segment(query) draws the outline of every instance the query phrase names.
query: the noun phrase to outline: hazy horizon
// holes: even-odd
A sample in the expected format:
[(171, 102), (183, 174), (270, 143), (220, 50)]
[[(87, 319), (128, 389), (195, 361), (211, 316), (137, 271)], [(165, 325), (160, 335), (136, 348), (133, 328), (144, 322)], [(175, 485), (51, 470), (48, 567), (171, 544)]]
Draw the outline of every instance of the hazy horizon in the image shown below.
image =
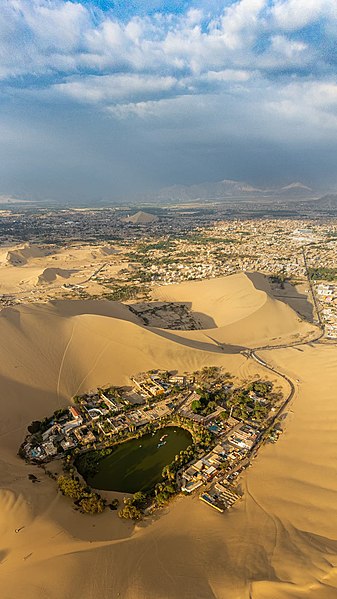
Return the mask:
[(337, 35), (337, 15), (333, 0), (266, 0), (167, 2), (156, 0), (112, 3), (104, 0), (8, 0), (0, 10), (1, 102), (0, 127), (0, 194), (31, 199), (114, 201), (147, 193), (176, 184), (187, 185), (232, 179), (260, 187), (282, 186), (297, 180), (317, 190), (336, 189), (335, 157), (337, 149), (337, 96), (335, 47)]

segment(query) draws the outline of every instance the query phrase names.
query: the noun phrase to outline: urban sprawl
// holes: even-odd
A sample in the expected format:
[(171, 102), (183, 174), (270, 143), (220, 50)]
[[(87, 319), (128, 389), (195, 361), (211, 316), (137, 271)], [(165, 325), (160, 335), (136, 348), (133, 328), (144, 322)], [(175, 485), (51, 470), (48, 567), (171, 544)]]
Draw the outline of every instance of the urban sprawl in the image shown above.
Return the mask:
[[(45, 210), (0, 210), (0, 224), (3, 242), (10, 249), (13, 244), (27, 241), (45, 248), (50, 255), (57, 258), (66, 247), (74, 253), (86, 247), (90, 248), (95, 259), (86, 265), (85, 272), (75, 273), (73, 281), (54, 284), (39, 284), (26, 289), (24, 285), (14, 292), (0, 295), (0, 306), (56, 299), (93, 299), (102, 298), (131, 303), (150, 300), (153, 287), (191, 280), (206, 279), (233, 274), (242, 271), (251, 272), (256, 271), (268, 276), (273, 284), (276, 297), (282, 299), (285, 287), (295, 284), (304, 296), (312, 294), (317, 313), (312, 316), (325, 328), (325, 339), (337, 339), (337, 221), (334, 217), (301, 218), (284, 218), (281, 211), (277, 218), (254, 218), (254, 209), (250, 206), (248, 214), (243, 208), (240, 215), (228, 216), (230, 209), (212, 205), (188, 207), (157, 208), (147, 213), (141, 211), (130, 217), (130, 210), (120, 208)], [(11, 259), (12, 265), (21, 260), (13, 251)], [(182, 326), (178, 317), (176, 327)], [(147, 315), (143, 313), (145, 325)]]

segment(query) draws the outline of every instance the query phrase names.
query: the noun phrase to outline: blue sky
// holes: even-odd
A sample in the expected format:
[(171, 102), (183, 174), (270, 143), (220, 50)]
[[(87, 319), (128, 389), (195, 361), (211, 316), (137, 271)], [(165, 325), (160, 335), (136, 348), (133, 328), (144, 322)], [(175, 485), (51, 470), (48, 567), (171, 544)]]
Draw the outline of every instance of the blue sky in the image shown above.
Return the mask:
[(337, 183), (335, 167), (337, 147), (337, 10), (335, 0), (243, 0), (221, 2), (217, 0), (187, 2), (151, 0), (110, 1), (106, 0), (5, 0), (0, 7), (0, 194), (44, 198), (77, 199), (114, 199), (176, 183), (190, 183), (227, 178), (240, 179), (256, 184), (275, 185), (301, 179), (312, 185), (334, 187)]
[(212, 14), (221, 13), (225, 5), (230, 5), (234, 1), (225, 3), (220, 0), (208, 0), (208, 2), (201, 0), (193, 2), (186, 0), (152, 0), (148, 1), (140, 0), (131, 0), (127, 1), (123, 0), (94, 0), (84, 0), (81, 4), (91, 7), (96, 7), (107, 13), (110, 12), (113, 17), (126, 21), (135, 16), (142, 16), (153, 15), (156, 13), (182, 15), (192, 8), (198, 8), (205, 9)]

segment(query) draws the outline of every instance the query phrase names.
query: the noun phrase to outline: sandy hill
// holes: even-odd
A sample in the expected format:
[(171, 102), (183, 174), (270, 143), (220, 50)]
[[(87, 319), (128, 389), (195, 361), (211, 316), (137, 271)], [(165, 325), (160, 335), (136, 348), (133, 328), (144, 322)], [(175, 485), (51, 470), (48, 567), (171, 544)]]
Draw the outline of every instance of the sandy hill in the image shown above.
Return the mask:
[[(314, 329), (311, 325), (301, 320), (297, 314), (288, 306), (272, 297), (270, 287), (265, 277), (256, 273), (248, 276), (241, 273), (226, 277), (213, 279), (205, 281), (197, 281), (155, 288), (153, 295), (154, 300), (185, 302), (205, 330), (203, 334), (208, 335), (221, 343), (257, 347), (268, 343), (275, 344), (281, 344), (285, 340), (294, 340), (308, 335)], [(202, 332), (192, 331), (187, 334), (192, 338), (201, 338)]]
[(22, 266), (28, 263), (31, 259), (43, 257), (49, 255), (49, 250), (35, 245), (27, 244), (21, 247), (8, 251), (6, 258), (6, 261), (13, 266)]
[[(192, 304), (192, 309), (204, 314), (208, 328), (203, 331), (170, 331), (142, 326), (137, 316), (125, 306), (110, 301), (65, 301), (4, 309), (0, 314), (0, 584), (2, 599), (28, 599), (70, 597), (74, 599), (112, 598), (135, 599), (239, 599), (249, 596), (254, 599), (331, 599), (337, 596), (337, 515), (335, 503), (337, 488), (335, 449), (337, 410), (335, 398), (336, 347), (318, 345), (262, 352), (262, 357), (301, 382), (286, 432), (277, 444), (266, 447), (244, 476), (245, 495), (243, 500), (227, 514), (221, 515), (204, 506), (197, 498), (178, 498), (158, 519), (136, 527), (122, 522), (110, 510), (95, 519), (73, 511), (70, 502), (55, 493), (55, 484), (37, 468), (26, 465), (15, 455), (28, 423), (68, 403), (73, 394), (109, 383), (124, 384), (131, 373), (156, 367), (191, 371), (206, 364), (219, 364), (240, 379), (266, 375), (262, 367), (233, 350), (225, 353), (212, 338), (217, 334), (234, 344), (239, 336), (254, 342), (254, 335), (278, 333), (281, 338), (302, 332), (302, 324), (288, 306), (270, 298), (266, 290), (256, 288), (251, 279), (243, 275), (223, 279), (165, 288), (165, 292)], [(28, 473), (35, 473), (42, 482), (33, 485), (28, 479)]]
[[(22, 428), (37, 410), (36, 418), (50, 409), (46, 402), (66, 402), (76, 392), (114, 381), (118, 383), (126, 382), (128, 375), (151, 367), (176, 368), (184, 370), (195, 369), (205, 361), (212, 362), (235, 359), (242, 347), (271, 343), (275, 344), (313, 332), (313, 326), (299, 321), (298, 317), (288, 306), (270, 298), (266, 292), (257, 290), (245, 274), (230, 277), (161, 288), (156, 291), (158, 295), (169, 295), (171, 300), (185, 301), (192, 296), (192, 308), (208, 328), (201, 330), (178, 331), (144, 326), (142, 320), (126, 306), (117, 302), (99, 301), (64, 301), (7, 308), (0, 312), (0, 370), (2, 397), (0, 404), (0, 436), (13, 429), (17, 430), (16, 443), (22, 434)], [(223, 348), (229, 353), (224, 356)]]
[(142, 211), (138, 211), (138, 212), (131, 216), (125, 218), (124, 221), (127, 222), (134, 224), (146, 224), (158, 221), (159, 220), (158, 216), (148, 213)]
[(109, 244), (71, 244), (60, 248), (54, 245), (40, 246), (26, 244), (25, 246), (0, 246), (0, 294), (14, 295), (21, 302), (35, 297), (42, 301), (46, 296), (47, 289), (43, 290), (44, 284), (52, 283), (53, 290), (48, 289), (48, 293), (55, 297), (62, 293), (61, 288), (65, 281), (74, 284), (86, 284), (88, 293), (96, 294), (101, 291), (94, 275), (101, 267), (106, 269), (107, 276), (112, 276), (120, 270), (120, 261), (114, 257), (118, 250)]
[(69, 279), (73, 274), (77, 272), (77, 270), (73, 270), (58, 268), (49, 267), (44, 269), (42, 273), (38, 277), (37, 284), (51, 283), (57, 280), (57, 278), (65, 279)]
[(113, 255), (119, 253), (117, 249), (110, 247), (112, 246), (104, 246), (100, 248), (101, 253), (105, 256)]
[(311, 207), (312, 205), (315, 209), (330, 212), (336, 213), (337, 209), (337, 194), (328, 194), (316, 200), (313, 200), (310, 204)]

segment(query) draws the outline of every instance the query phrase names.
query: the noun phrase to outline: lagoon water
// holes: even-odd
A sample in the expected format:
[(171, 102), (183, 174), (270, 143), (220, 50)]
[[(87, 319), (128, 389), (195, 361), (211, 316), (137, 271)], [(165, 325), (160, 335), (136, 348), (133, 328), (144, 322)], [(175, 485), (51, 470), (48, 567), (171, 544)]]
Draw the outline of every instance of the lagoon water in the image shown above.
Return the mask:
[[(92, 477), (88, 477), (88, 482), (92, 487), (97, 489), (133, 493), (140, 490), (146, 491), (162, 480), (162, 468), (172, 462), (176, 454), (185, 449), (192, 443), (192, 438), (189, 432), (179, 427), (165, 427), (152, 434), (145, 435), (139, 439), (133, 439), (119, 445), (111, 455), (101, 460), (98, 466), (98, 472)], [(167, 435), (164, 445), (158, 446), (163, 435)]]

